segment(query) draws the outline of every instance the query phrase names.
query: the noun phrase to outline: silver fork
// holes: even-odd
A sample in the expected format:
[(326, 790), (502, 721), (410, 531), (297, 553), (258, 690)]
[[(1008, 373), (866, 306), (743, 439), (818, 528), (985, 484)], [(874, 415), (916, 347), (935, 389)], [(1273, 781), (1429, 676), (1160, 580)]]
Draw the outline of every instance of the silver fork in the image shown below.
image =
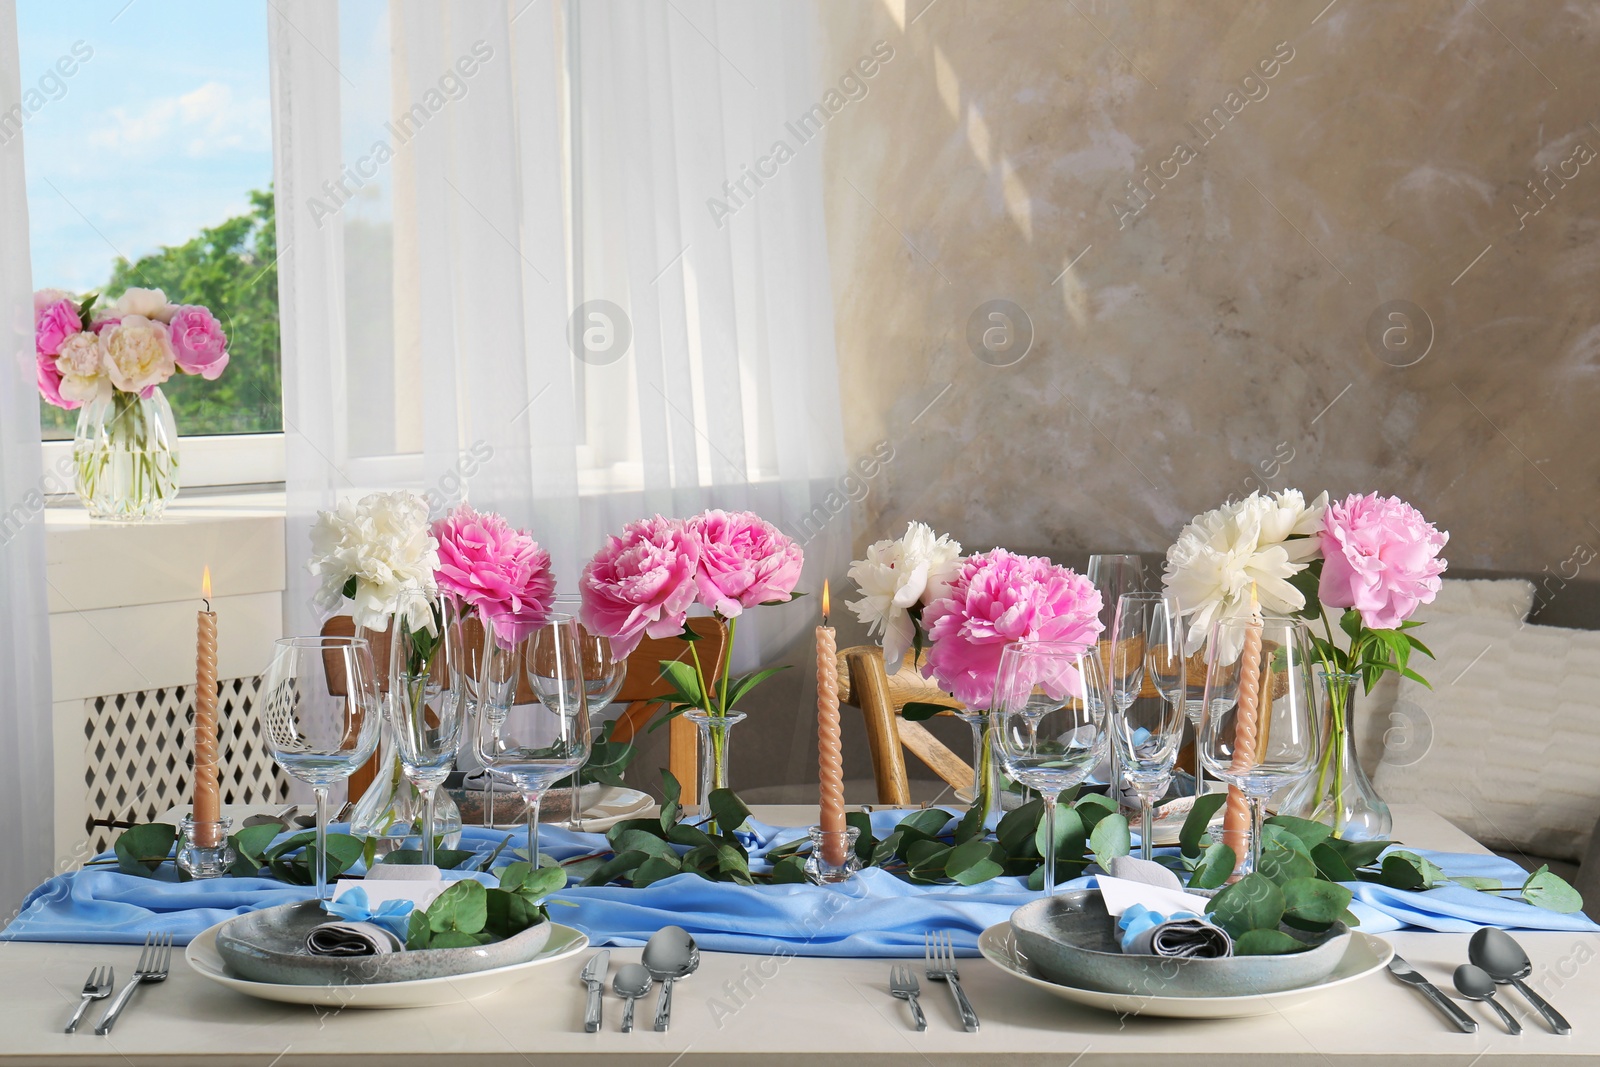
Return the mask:
[(930, 980), (949, 984), (966, 1032), (976, 1032), (979, 1028), (979, 1020), (959, 981), (959, 973), (956, 966), (952, 938), (948, 931), (931, 931), (925, 934), (925, 952), (926, 974)]
[(65, 1028), (65, 1033), (75, 1033), (82, 1016), (91, 1001), (109, 997), (114, 984), (114, 969), (107, 966), (96, 968), (86, 980), (81, 994), (82, 999)]
[(916, 1030), (920, 1032), (927, 1030), (927, 1022), (918, 1000), (920, 985), (909, 967), (896, 965), (891, 967), (890, 992), (894, 997), (908, 1001), (913, 1014)]
[(136, 969), (131, 980), (113, 1002), (96, 1027), (95, 1034), (102, 1035), (108, 1034), (138, 985), (159, 983), (167, 978), (173, 940), (171, 934), (159, 935), (153, 932), (146, 937)]

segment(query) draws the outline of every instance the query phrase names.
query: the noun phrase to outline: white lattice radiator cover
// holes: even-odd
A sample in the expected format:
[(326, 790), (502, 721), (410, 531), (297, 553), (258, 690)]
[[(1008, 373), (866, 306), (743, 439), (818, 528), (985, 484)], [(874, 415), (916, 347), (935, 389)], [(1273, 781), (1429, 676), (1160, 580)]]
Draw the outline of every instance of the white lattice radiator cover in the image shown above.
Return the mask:
[[(192, 749), (189, 734), (194, 712), (191, 685), (90, 698), (85, 701), (85, 779), (88, 815), (85, 830), (96, 853), (109, 848), (121, 825), (147, 822), (191, 798)], [(219, 683), (218, 714), (222, 803), (281, 803), (287, 794), (287, 780), (262, 743), (260, 721), (253, 709), (260, 678), (225, 679)]]

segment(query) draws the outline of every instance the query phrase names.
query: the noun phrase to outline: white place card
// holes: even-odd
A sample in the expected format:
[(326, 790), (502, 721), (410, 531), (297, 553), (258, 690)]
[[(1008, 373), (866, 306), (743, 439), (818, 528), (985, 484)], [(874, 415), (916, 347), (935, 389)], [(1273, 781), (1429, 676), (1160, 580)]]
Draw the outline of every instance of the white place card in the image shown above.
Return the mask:
[(1096, 876), (1108, 914), (1119, 917), (1132, 904), (1141, 904), (1154, 911), (1167, 915), (1181, 911), (1204, 915), (1209, 902), (1207, 898), (1141, 882), (1115, 878), (1102, 874)]

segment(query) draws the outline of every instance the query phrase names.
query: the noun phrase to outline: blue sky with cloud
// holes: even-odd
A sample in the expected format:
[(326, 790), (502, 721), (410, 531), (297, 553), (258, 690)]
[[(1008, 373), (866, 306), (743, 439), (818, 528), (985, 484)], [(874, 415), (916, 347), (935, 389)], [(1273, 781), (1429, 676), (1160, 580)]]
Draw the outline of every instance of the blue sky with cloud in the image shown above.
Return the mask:
[(266, 10), (263, 0), (20, 0), (17, 5), (23, 90), (37, 86), (80, 41), (94, 52), (65, 83), (64, 93), (47, 81), (46, 101), (24, 124), (34, 286), (84, 290), (105, 284), (117, 253), (133, 259), (192, 237), (201, 229), (247, 210), (249, 190), (269, 187), (272, 169)]

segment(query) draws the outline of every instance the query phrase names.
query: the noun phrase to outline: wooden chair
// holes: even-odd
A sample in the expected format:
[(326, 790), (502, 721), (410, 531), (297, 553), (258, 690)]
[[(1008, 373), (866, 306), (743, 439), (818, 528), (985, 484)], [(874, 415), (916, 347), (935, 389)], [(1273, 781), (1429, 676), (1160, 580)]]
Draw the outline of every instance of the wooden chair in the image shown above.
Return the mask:
[(953, 716), (965, 707), (923, 677), (912, 664), (910, 653), (900, 671), (892, 677), (886, 673), (881, 647), (856, 646), (840, 650), (841, 703), (860, 708), (864, 715), (880, 804), (906, 806), (911, 803), (904, 751), (908, 750), (954, 789), (970, 790), (974, 784), (971, 763), (948, 748), (920, 722), (902, 719), (899, 712), (908, 702), (937, 703), (951, 710), (939, 714)]
[[(615, 700), (629, 704), (612, 733), (615, 740), (630, 741), (645, 727), (661, 706), (658, 700), (673, 690), (661, 676), (660, 661), (669, 660), (691, 661), (690, 643), (678, 637), (659, 639), (645, 638), (628, 658), (627, 675)], [(669, 723), (669, 768), (682, 786), (681, 803), (696, 804), (698, 788), (697, 739), (694, 725), (680, 716)], [(688, 627), (702, 637), (697, 650), (713, 681), (719, 677), (727, 636), (725, 627), (714, 617), (689, 618)], [(391, 633), (365, 633), (371, 644), (380, 687), (386, 688)], [(349, 802), (357, 801), (376, 776), (376, 755), (349, 777)], [(335, 616), (322, 625), (323, 636), (354, 637), (356, 630), (351, 616)], [(467, 620), (464, 636), (470, 654), (482, 649), (483, 633), (477, 619)], [(519, 678), (514, 700), (521, 705), (538, 699)]]
[[(629, 705), (613, 729), (613, 739), (629, 742), (646, 728), (653, 717), (664, 708), (660, 700), (674, 690), (662, 676), (661, 661), (693, 662), (690, 643), (679, 637), (656, 639), (646, 637), (629, 656), (627, 674), (616, 700)], [(688, 805), (698, 803), (699, 774), (696, 727), (681, 715), (668, 722), (668, 767), (681, 786), (680, 804)], [(701, 636), (694, 650), (711, 684), (719, 678), (727, 639), (727, 630), (717, 618), (707, 616), (687, 619), (688, 628)]]
[[(838, 653), (842, 703), (861, 708), (864, 715), (880, 804), (903, 806), (911, 804), (904, 751), (908, 750), (954, 789), (969, 790), (974, 786), (971, 764), (939, 741), (921, 722), (903, 719), (899, 713), (908, 702), (939, 704), (949, 709), (939, 715), (954, 715), (965, 706), (940, 690), (914, 667), (909, 652), (900, 671), (891, 677), (885, 670), (881, 648), (869, 645), (846, 648)], [(1159, 696), (1148, 676), (1141, 691), (1142, 698)]]

